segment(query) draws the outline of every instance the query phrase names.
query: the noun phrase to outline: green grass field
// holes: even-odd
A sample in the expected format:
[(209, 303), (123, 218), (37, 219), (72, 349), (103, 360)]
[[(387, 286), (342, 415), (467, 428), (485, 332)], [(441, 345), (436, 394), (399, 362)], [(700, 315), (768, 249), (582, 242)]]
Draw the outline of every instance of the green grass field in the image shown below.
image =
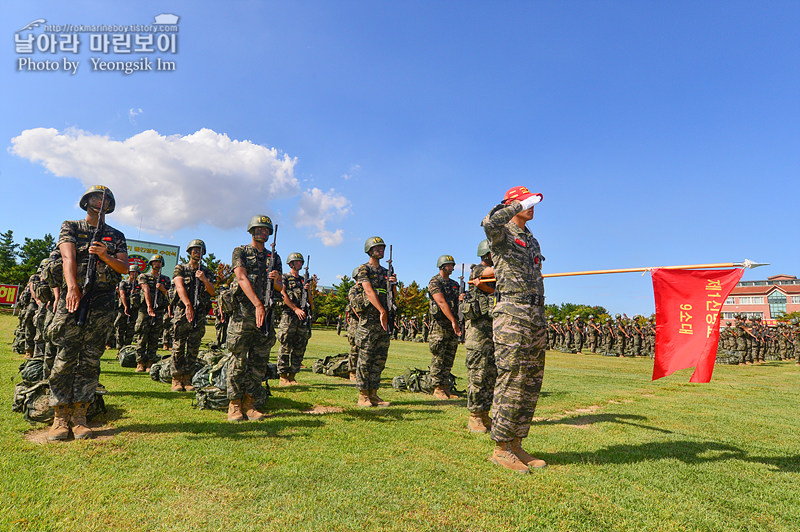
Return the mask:
[[(711, 384), (689, 384), (690, 369), (651, 383), (652, 360), (548, 353), (542, 396), (526, 447), (551, 465), (530, 475), (512, 474), (486, 461), (493, 445), (487, 436), (468, 433), (465, 401), (438, 402), (429, 395), (394, 392), (390, 380), (410, 366), (428, 367), (427, 344), (392, 342), (381, 395), (394, 403), (390, 408), (357, 409), (355, 390), (348, 381), (304, 371), (297, 376), (302, 386), (274, 389), (267, 410), (277, 415), (259, 423), (228, 424), (224, 413), (193, 409), (193, 393), (169, 393), (169, 386), (117, 365), (115, 349), (103, 355), (101, 381), (109, 391), (102, 440), (41, 444), (29, 440), (33, 428), (9, 408), (20, 357), (9, 349), (16, 318), (0, 314), (0, 381), (6, 406), (0, 415), (0, 530), (447, 530), (592, 530), (799, 530), (800, 424), (798, 417), (800, 368), (789, 362), (772, 362), (759, 366), (718, 366)], [(331, 331), (314, 330), (305, 365), (322, 356), (347, 351), (347, 340)], [(463, 345), (453, 368), (463, 390), (465, 373)], [(341, 412), (319, 415), (303, 413), (317, 405), (344, 408)]]

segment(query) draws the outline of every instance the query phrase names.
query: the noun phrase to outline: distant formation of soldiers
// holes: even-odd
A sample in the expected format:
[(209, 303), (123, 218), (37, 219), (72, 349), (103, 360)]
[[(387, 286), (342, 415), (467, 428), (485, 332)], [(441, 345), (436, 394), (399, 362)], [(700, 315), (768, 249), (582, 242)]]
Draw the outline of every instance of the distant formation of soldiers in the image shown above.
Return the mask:
[(645, 356), (654, 357), (655, 349), (655, 317), (646, 318), (638, 315), (628, 319), (617, 313), (614, 319), (610, 318), (602, 319), (590, 315), (585, 323), (580, 316), (570, 319), (556, 320), (552, 317), (548, 319), (548, 348), (568, 353), (586, 354), (591, 353), (607, 356), (630, 357)]
[(721, 363), (750, 365), (763, 363), (767, 360), (788, 360), (795, 359), (800, 366), (800, 323), (797, 319), (793, 319), (789, 322), (778, 322), (775, 327), (769, 327), (762, 323), (761, 317), (753, 317), (747, 318), (740, 314), (736, 314), (734, 324), (726, 320), (725, 325), (720, 331), (720, 336), (717, 361)]

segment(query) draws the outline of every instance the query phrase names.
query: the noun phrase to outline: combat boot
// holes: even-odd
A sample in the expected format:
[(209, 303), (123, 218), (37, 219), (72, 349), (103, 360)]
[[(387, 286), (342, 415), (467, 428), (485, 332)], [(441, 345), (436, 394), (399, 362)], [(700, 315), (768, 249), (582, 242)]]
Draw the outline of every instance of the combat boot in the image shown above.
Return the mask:
[(190, 374), (184, 374), (181, 376), (181, 380), (184, 390), (185, 391), (190, 392), (195, 390), (194, 386), (191, 383), (192, 375)]
[(137, 363), (135, 370), (135, 372), (144, 372), (146, 371), (144, 363)]
[(48, 432), (48, 440), (53, 441), (63, 441), (68, 439), (69, 433), (70, 405), (58, 405), (54, 407), (55, 413), (53, 424)]
[(375, 406), (383, 407), (390, 406), (390, 402), (383, 400), (377, 395), (377, 389), (368, 390), (368, 394), (370, 402)]
[(540, 459), (535, 458), (524, 450), (521, 445), (522, 438), (516, 438), (510, 442), (510, 450), (525, 464), (530, 468), (537, 469), (548, 467), (547, 466), (546, 462)]
[(287, 376), (289, 383), (289, 385), (295, 386), (293, 385), (298, 385), (301, 383), (298, 383), (295, 379), (295, 373), (288, 373)]
[(171, 391), (176, 392), (184, 391), (183, 383), (181, 379), (182, 375), (174, 374), (172, 377)]
[(352, 382), (357, 382), (356, 371), (350, 371), (349, 374), (349, 380)]
[(492, 419), (488, 411), (485, 411), (480, 413), (483, 424), (487, 429), (487, 431), (491, 431), (492, 425)]
[(242, 399), (231, 399), (229, 403), (228, 414), (227, 418), (229, 422), (241, 422), (246, 420), (242, 412)]
[(279, 386), (283, 387), (286, 386), (290, 386), (291, 384), (288, 374), (282, 373), (284, 374), (280, 374), (279, 381)]
[(88, 402), (71, 404), (73, 408), (71, 420), (73, 434), (76, 440), (83, 439), (88, 439), (93, 437), (93, 433), (87, 422), (86, 415), (89, 404)]
[(371, 407), (376, 406), (372, 402), (370, 398), (368, 390), (360, 390), (358, 399), (357, 404), (360, 407)]
[(510, 450), (511, 442), (496, 442), (493, 453), (489, 457), (489, 461), (518, 473), (529, 473), (529, 468)]
[(472, 412), (469, 417), (468, 424), (468, 428), (471, 432), (478, 433), (486, 433), (490, 430), (484, 423), (484, 419), (481, 412)]
[(449, 400), (450, 398), (445, 389), (441, 386), (436, 386), (433, 392), (433, 396), (435, 399), (442, 400)]
[(268, 416), (260, 412), (255, 408), (254, 401), (254, 397), (248, 394), (244, 394), (242, 402), (242, 408), (244, 411), (244, 415), (250, 420), (255, 421), (259, 421), (264, 419)]

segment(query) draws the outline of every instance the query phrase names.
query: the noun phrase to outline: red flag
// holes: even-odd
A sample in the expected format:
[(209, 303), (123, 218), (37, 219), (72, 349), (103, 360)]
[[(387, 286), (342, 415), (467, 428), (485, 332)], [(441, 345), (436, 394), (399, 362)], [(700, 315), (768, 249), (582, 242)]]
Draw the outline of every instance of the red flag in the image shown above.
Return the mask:
[(653, 381), (679, 370), (695, 366), (690, 382), (709, 382), (712, 375), (719, 338), (719, 313), (729, 294), (742, 277), (743, 268), (728, 270), (683, 270), (655, 269), (651, 271), (654, 291), (656, 314), (656, 339)]

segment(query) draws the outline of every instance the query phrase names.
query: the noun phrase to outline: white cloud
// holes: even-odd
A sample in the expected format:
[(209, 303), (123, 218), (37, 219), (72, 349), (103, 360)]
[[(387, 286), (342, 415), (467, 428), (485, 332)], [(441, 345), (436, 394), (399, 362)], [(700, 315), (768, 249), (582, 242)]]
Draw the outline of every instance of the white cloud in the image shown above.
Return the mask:
[(144, 112), (141, 108), (130, 108), (128, 113), (129, 121), (133, 124), (137, 123), (136, 122), (136, 117)]
[(350, 166), (350, 168), (347, 173), (342, 174), (342, 178), (346, 180), (348, 180), (352, 178), (356, 173), (358, 173), (361, 167), (357, 164), (355, 164)]
[(332, 232), (325, 230), (320, 231), (314, 234), (315, 237), (319, 238), (325, 246), (334, 247), (340, 245), (343, 241), (343, 229), (338, 229), (334, 232)]
[(324, 194), (318, 189), (302, 192), (293, 171), (298, 159), (246, 140), (238, 141), (208, 129), (202, 129), (190, 135), (163, 136), (150, 129), (121, 142), (74, 128), (61, 133), (55, 129), (37, 128), (24, 131), (12, 140), (11, 153), (41, 164), (56, 176), (77, 178), (87, 187), (96, 184), (108, 185), (119, 203), (113, 218), (132, 227), (140, 224), (146, 232), (164, 235), (179, 229), (195, 227), (201, 223), (227, 229), (243, 226), (253, 213), (269, 213), (268, 204), (272, 200), (299, 196), (297, 226), (313, 225), (320, 231), (316, 234), (327, 245), (336, 245), (342, 241), (342, 231), (326, 231), (326, 221), (347, 214), (350, 201), (332, 191)]

